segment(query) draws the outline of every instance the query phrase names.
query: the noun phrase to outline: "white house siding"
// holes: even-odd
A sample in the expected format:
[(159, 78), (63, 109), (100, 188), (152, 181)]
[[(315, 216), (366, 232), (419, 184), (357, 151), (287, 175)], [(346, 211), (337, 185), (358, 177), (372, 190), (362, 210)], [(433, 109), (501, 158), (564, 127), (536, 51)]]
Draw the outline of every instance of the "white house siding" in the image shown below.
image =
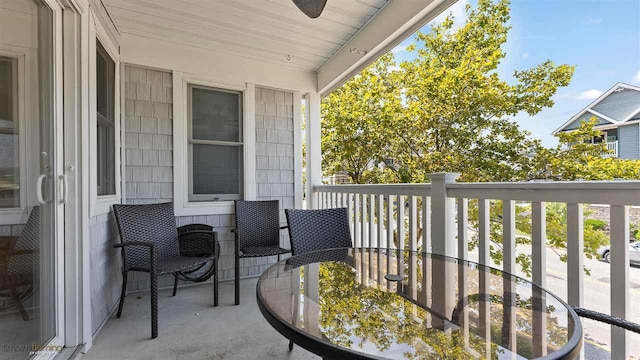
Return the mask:
[(619, 158), (628, 159), (640, 159), (640, 126), (637, 124), (630, 124), (632, 125), (620, 126), (618, 129), (618, 138), (619, 144), (618, 146)]
[[(172, 96), (171, 73), (126, 64), (124, 80), (125, 112), (123, 117), (125, 133), (125, 204), (139, 204), (173, 201)], [(257, 87), (256, 92), (256, 180), (258, 200), (273, 199), (280, 200), (282, 209), (294, 207), (293, 93)], [(218, 233), (221, 250), (219, 273), (221, 280), (234, 279), (233, 236), (230, 230), (234, 225), (234, 214), (219, 214), (213, 215), (204, 213), (198, 216), (185, 216), (177, 217), (178, 226), (194, 223), (203, 223), (213, 226)], [(241, 276), (257, 276), (277, 259), (273, 258), (242, 259), (240, 270)], [(149, 275), (144, 273), (131, 273), (127, 287), (129, 291), (147, 290), (149, 285)], [(159, 286), (171, 286), (173, 280), (169, 275), (159, 279)], [(282, 247), (289, 247), (288, 236), (283, 232), (281, 238)], [(112, 299), (111, 309), (117, 302), (117, 296)], [(118, 284), (121, 275), (115, 274)], [(285, 223), (283, 211), (280, 220)]]
[[(286, 223), (284, 208), (295, 208), (294, 173), (294, 140), (293, 93), (265, 88), (256, 87), (256, 173), (257, 200), (280, 200), (280, 220), (282, 224)], [(281, 247), (290, 248), (287, 231), (281, 231)], [(266, 267), (262, 266), (258, 269), (252, 269), (261, 273)], [(264, 260), (259, 260), (258, 264), (265, 265)], [(253, 275), (253, 271), (249, 271), (248, 275)], [(275, 260), (269, 258), (270, 262)]]
[(603, 125), (610, 124), (612, 123), (595, 115), (589, 112), (586, 112), (586, 113), (565, 127), (562, 131), (567, 131), (577, 129), (580, 127), (583, 122), (590, 121), (592, 117), (593, 118), (596, 118), (597, 122), (596, 125)]
[(117, 229), (115, 224), (115, 220), (112, 213), (97, 216), (90, 219), (90, 252), (91, 274), (91, 297), (92, 319), (92, 333), (96, 332), (107, 318), (110, 312), (117, 303), (119, 297), (121, 282), (120, 269), (121, 263), (119, 257), (119, 253), (111, 246), (117, 242)]
[(640, 105), (640, 91), (629, 89), (623, 89), (620, 91), (614, 91), (599, 103), (593, 107), (593, 110), (617, 120), (623, 120), (630, 116), (633, 111), (637, 110)]

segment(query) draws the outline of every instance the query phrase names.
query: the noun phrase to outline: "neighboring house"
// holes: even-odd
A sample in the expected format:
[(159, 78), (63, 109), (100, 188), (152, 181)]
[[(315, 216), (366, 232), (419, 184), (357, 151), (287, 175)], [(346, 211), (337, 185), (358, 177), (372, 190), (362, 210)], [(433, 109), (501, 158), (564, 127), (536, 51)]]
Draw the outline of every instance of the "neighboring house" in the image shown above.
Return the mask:
[(592, 140), (596, 142), (607, 142), (607, 148), (612, 152), (603, 155), (628, 159), (640, 159), (640, 87), (622, 83), (618, 83), (611, 88), (575, 115), (553, 132), (553, 136), (563, 131), (569, 131), (577, 129), (583, 121), (587, 121), (592, 118), (597, 118), (596, 129), (602, 130), (603, 135)]

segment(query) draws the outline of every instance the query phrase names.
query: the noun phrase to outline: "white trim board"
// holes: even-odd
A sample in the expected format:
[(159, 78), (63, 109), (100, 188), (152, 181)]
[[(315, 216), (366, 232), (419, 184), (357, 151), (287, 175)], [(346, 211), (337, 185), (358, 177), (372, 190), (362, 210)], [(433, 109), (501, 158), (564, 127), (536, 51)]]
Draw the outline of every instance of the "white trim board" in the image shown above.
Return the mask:
[[(112, 40), (98, 15), (90, 8), (89, 15), (89, 107), (89, 135), (90, 169), (90, 216), (94, 217), (98, 215), (109, 213), (112, 205), (121, 202), (122, 185), (121, 168), (121, 108), (120, 62), (119, 47)], [(97, 127), (96, 68), (96, 46), (98, 40), (115, 63), (114, 72), (114, 132), (115, 152), (114, 156), (115, 188), (116, 193), (112, 195), (97, 196)]]
[(221, 82), (180, 72), (174, 71), (172, 75), (173, 79), (173, 170), (174, 208), (176, 216), (213, 215), (218, 214), (234, 214), (233, 201), (195, 202), (189, 202), (189, 177), (188, 144), (187, 93), (189, 84), (199, 85), (242, 92), (243, 98), (243, 188), (243, 199), (255, 199), (256, 189), (255, 170), (256, 166), (255, 155), (255, 83)]

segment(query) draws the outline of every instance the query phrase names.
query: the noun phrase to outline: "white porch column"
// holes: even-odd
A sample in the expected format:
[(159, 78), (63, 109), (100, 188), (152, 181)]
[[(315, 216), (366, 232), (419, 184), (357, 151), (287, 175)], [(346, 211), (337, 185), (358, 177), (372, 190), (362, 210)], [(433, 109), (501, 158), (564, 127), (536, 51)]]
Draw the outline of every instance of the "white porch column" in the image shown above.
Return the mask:
[(307, 207), (313, 209), (318, 208), (318, 200), (313, 191), (313, 186), (322, 185), (321, 150), (321, 121), (320, 108), (321, 98), (319, 93), (309, 93), (305, 95), (306, 142), (306, 183)]
[(448, 198), (446, 192), (446, 184), (454, 182), (461, 175), (458, 173), (435, 173), (427, 175), (431, 180), (431, 230), (432, 252), (436, 254), (456, 257), (456, 234), (457, 228), (456, 223), (455, 202), (455, 198)]

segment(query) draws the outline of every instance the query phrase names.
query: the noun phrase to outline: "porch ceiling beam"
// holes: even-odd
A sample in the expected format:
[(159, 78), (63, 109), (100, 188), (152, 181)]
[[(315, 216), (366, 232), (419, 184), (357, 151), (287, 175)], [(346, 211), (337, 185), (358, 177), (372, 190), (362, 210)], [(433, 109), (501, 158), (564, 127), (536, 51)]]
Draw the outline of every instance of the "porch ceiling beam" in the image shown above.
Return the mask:
[(398, 1), (391, 0), (348, 42), (337, 52), (335, 56), (321, 67), (318, 72), (318, 92), (324, 96), (341, 85), (350, 78), (354, 76), (364, 68), (397, 45), (451, 5), (457, 0), (406, 0)]

